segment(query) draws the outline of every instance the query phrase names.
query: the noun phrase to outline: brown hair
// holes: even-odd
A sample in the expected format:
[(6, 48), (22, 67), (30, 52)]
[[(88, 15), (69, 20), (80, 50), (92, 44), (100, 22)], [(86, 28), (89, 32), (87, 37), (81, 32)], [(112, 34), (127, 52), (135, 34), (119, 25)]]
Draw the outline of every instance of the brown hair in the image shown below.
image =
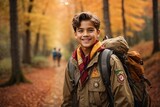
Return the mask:
[(97, 16), (94, 15), (89, 12), (82, 12), (74, 16), (72, 22), (72, 26), (75, 32), (76, 32), (76, 28), (79, 28), (81, 23), (81, 21), (85, 21), (90, 20), (93, 24), (96, 29), (99, 30), (100, 25), (100, 21)]

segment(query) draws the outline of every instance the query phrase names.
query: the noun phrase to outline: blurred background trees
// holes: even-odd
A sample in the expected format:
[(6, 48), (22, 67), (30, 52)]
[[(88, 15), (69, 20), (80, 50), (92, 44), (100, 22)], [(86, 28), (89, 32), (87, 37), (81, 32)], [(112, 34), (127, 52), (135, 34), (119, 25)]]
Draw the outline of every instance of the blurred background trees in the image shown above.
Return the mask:
[[(79, 12), (85, 11), (89, 11), (93, 13), (99, 17), (101, 21), (101, 25), (100, 29), (101, 31), (100, 40), (102, 40), (106, 34), (110, 37), (115, 37), (121, 35), (125, 37), (131, 47), (137, 44), (142, 41), (153, 41), (153, 53), (159, 51), (159, 37), (158, 26), (160, 26), (160, 17), (158, 17), (160, 8), (158, 6), (160, 0), (133, 0), (115, 0), (17, 0), (17, 18), (18, 16), (17, 25), (17, 33), (14, 37), (18, 36), (19, 50), (20, 65), (30, 65), (34, 63), (35, 59), (45, 57), (50, 55), (51, 51), (54, 47), (61, 48), (64, 55), (66, 59), (70, 56), (71, 52), (76, 48), (76, 42), (74, 39), (74, 33), (71, 25), (73, 16)], [(11, 56), (10, 50), (12, 47), (10, 40), (11, 39), (10, 34), (11, 29), (9, 25), (11, 17), (9, 13), (10, 6), (8, 0), (0, 0), (0, 71), (0, 75), (4, 73), (10, 73), (11, 69)], [(13, 57), (17, 56), (12, 56)]]

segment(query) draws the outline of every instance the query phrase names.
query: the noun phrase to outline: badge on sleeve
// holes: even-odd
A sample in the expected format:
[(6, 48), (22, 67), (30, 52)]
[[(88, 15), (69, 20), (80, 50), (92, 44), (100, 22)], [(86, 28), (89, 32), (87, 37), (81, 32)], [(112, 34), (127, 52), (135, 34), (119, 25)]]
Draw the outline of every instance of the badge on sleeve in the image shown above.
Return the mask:
[(124, 74), (120, 74), (116, 77), (118, 78), (118, 82), (122, 83), (124, 80), (125, 79)]
[(115, 70), (115, 74), (117, 75), (117, 81), (121, 83), (125, 80), (125, 76), (124, 75), (123, 70)]

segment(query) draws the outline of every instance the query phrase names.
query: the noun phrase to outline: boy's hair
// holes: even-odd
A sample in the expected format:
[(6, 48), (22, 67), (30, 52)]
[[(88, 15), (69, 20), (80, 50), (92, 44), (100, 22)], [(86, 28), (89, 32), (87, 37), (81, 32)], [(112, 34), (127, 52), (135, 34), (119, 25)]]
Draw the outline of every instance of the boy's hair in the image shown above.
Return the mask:
[(99, 30), (100, 25), (100, 21), (97, 16), (94, 15), (89, 12), (82, 12), (78, 14), (74, 16), (74, 17), (72, 21), (72, 26), (75, 32), (76, 32), (76, 28), (79, 28), (81, 23), (81, 21), (86, 21), (90, 20), (93, 24), (96, 29)]

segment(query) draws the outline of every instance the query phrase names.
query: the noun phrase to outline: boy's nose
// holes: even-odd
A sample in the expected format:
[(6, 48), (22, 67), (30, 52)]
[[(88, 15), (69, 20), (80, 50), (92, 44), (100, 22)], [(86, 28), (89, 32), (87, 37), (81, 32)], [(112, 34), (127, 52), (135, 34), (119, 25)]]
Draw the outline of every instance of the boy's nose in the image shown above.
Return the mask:
[(86, 32), (85, 30), (83, 33), (83, 36), (87, 36), (88, 34), (87, 30)]

